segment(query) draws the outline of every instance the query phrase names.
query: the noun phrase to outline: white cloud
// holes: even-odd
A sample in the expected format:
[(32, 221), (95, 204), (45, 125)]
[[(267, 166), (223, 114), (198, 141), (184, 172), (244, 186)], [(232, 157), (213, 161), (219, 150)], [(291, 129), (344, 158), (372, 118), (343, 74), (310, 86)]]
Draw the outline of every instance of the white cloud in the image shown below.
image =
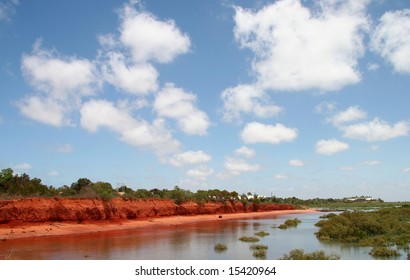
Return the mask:
[(243, 172), (252, 172), (259, 171), (260, 169), (260, 165), (256, 164), (250, 164), (245, 161), (246, 160), (230, 157), (226, 157), (224, 163), (224, 167), (228, 174), (228, 175), (233, 176), (238, 176)]
[(301, 161), (303, 160), (295, 159), (291, 159), (293, 160), (289, 160), (288, 164), (293, 167), (301, 167), (305, 165), (305, 162)]
[(256, 122), (252, 122), (247, 124), (243, 130), (242, 129), (241, 136), (242, 140), (246, 143), (263, 143), (278, 144), (282, 142), (288, 142), (292, 141), (296, 139), (298, 134), (297, 129), (287, 127), (281, 124), (272, 125), (268, 125)]
[(403, 169), (403, 172), (406, 173), (410, 173), (410, 167), (408, 168)]
[(176, 154), (172, 156), (169, 160), (170, 164), (177, 167), (181, 167), (185, 165), (192, 165), (205, 163), (210, 161), (212, 158), (211, 156), (200, 150), (196, 151), (188, 151), (181, 153)]
[(366, 161), (360, 162), (357, 164), (364, 166), (373, 166), (382, 164), (382, 161), (374, 160), (370, 161)]
[(338, 153), (345, 151), (349, 149), (349, 145), (346, 143), (341, 142), (335, 139), (331, 139), (329, 140), (321, 140), (317, 142), (316, 147), (316, 151), (318, 154), (329, 155), (329, 156)]
[(61, 144), (63, 145), (59, 145), (55, 147), (55, 151), (56, 151), (60, 153), (70, 153), (74, 151), (74, 149), (72, 145), (68, 144)]
[(284, 180), (288, 179), (288, 175), (284, 174), (275, 174), (274, 177), (275, 179), (280, 180)]
[(199, 181), (206, 181), (209, 176), (213, 174), (214, 174), (214, 170), (211, 168), (204, 166), (198, 166), (200, 167), (193, 168), (188, 170), (187, 173), (188, 176), (194, 178), (194, 180)]
[(242, 84), (237, 86), (226, 89), (222, 92), (221, 97), (224, 103), (223, 108), (223, 119), (228, 122), (235, 120), (240, 120), (241, 113), (252, 114), (259, 118), (267, 118), (275, 116), (282, 112), (283, 108), (279, 106), (275, 105), (270, 102), (269, 98), (265, 92), (261, 89), (253, 85)]
[(173, 84), (167, 83), (164, 88), (161, 89), (156, 96), (153, 107), (159, 116), (170, 118), (177, 120), (178, 125), (183, 132), (190, 135), (205, 135), (210, 124), (209, 118), (206, 113), (196, 108), (196, 97), (194, 94), (186, 92), (183, 89), (175, 87)]
[(36, 95), (26, 96), (15, 103), (19, 109), (21, 113), (28, 117), (45, 124), (56, 126), (71, 125), (72, 121), (70, 117), (70, 113), (77, 109), (82, 97), (93, 95), (100, 86), (95, 65), (90, 61), (86, 59), (80, 59), (73, 57), (61, 57), (53, 51), (45, 50), (41, 48), (41, 40), (37, 40), (34, 45), (32, 53), (28, 55), (23, 55), (21, 67), (24, 75), (36, 92)]
[(256, 151), (252, 149), (245, 146), (242, 146), (242, 147), (235, 150), (235, 154), (249, 158), (255, 157)]
[(318, 113), (333, 113), (336, 108), (336, 104), (337, 103), (333, 102), (324, 101), (319, 104), (315, 106), (315, 112)]
[(362, 110), (357, 106), (352, 106), (350, 107), (344, 111), (338, 112), (328, 120), (335, 126), (339, 126), (349, 122), (351, 122), (367, 118), (367, 113)]
[(106, 55), (106, 60), (101, 63), (102, 72), (106, 81), (118, 88), (129, 93), (140, 95), (141, 94), (146, 94), (150, 92), (156, 91), (158, 87), (157, 83), (158, 73), (156, 69), (151, 64), (143, 63), (136, 64), (129, 62), (123, 54), (118, 52), (108, 52)]
[(130, 112), (124, 108), (118, 108), (111, 102), (103, 100), (91, 100), (83, 105), (81, 109), (81, 126), (91, 132), (95, 132), (101, 127), (107, 128), (119, 134), (121, 140), (132, 145), (149, 148), (153, 150), (157, 155), (162, 156), (166, 154), (178, 152), (180, 146), (179, 142), (173, 138), (172, 134), (166, 129), (164, 120), (160, 119), (156, 119), (152, 124), (142, 119), (133, 118)]
[(343, 2), (339, 1), (321, 1), (315, 11), (311, 11), (297, 0), (281, 0), (266, 6), (258, 11), (249, 10), (239, 7), (235, 7), (235, 25), (234, 34), (241, 47), (251, 49), (255, 55), (252, 67), (258, 78), (257, 83), (266, 89), (281, 90), (294, 90), (317, 89), (328, 91), (337, 90), (347, 85), (354, 84), (360, 81), (361, 77), (357, 68), (358, 60), (364, 53), (364, 33), (369, 29), (369, 23), (365, 11), (368, 1), (360, 1), (352, 0)]
[(4, 0), (6, 1), (0, 2), (0, 22), (3, 21), (10, 21), (12, 16), (16, 13), (16, 8), (19, 4), (19, 1), (17, 0)]
[(33, 167), (28, 163), (24, 162), (25, 163), (17, 164), (12, 166), (12, 169), (17, 171), (18, 172), (24, 172), (29, 170)]
[(355, 124), (350, 125), (342, 127), (341, 129), (344, 133), (343, 137), (371, 142), (376, 141), (383, 141), (394, 138), (408, 135), (410, 131), (410, 124), (404, 121), (400, 121), (393, 125), (391, 125), (384, 121), (377, 118), (376, 117), (373, 121)]
[(371, 48), (386, 60), (393, 65), (394, 68), (397, 72), (410, 74), (410, 55), (409, 57), (410, 49), (410, 9), (403, 9), (405, 10), (391, 11), (387, 12), (381, 17), (380, 22), (373, 34), (371, 40)]
[(51, 170), (48, 174), (47, 172), (47, 176), (51, 177), (55, 177), (60, 175), (59, 172), (58, 172), (54, 170), (52, 172)]
[(28, 55), (23, 55), (21, 68), (23, 73), (30, 83), (37, 91), (45, 93), (50, 97), (57, 100), (64, 100), (69, 97), (77, 97), (93, 95), (98, 84), (95, 65), (90, 61), (86, 59), (79, 59), (75, 57), (62, 57), (54, 52), (42, 49), (41, 46), (41, 40), (37, 40), (34, 45), (32, 54)]
[(121, 14), (120, 39), (123, 45), (127, 47), (131, 50), (132, 56), (135, 62), (140, 63), (150, 61), (154, 61), (162, 63), (167, 63), (172, 61), (178, 55), (188, 52), (190, 47), (190, 38), (185, 34), (183, 34), (172, 20), (162, 21), (158, 20), (155, 16), (147, 12), (138, 11), (130, 5), (126, 5)]
[(61, 102), (52, 98), (35, 96), (27, 96), (16, 103), (22, 114), (34, 120), (45, 124), (54, 126), (59, 127), (65, 125), (71, 125), (72, 123), (68, 115), (68, 108), (64, 106), (63, 102)]

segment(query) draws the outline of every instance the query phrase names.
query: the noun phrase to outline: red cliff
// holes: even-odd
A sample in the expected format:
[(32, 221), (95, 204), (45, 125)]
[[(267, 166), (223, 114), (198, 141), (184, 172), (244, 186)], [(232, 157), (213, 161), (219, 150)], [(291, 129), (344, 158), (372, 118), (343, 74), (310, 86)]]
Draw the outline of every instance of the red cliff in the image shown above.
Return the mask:
[(182, 215), (216, 214), (233, 213), (258, 212), (281, 210), (292, 210), (296, 208), (292, 205), (286, 204), (254, 204), (250, 203), (245, 206), (239, 202), (210, 202), (203, 204), (198, 204), (192, 201), (186, 202), (179, 205), (170, 200), (150, 199), (128, 200), (129, 199), (116, 198), (110, 201), (106, 201), (99, 199), (78, 199), (56, 198), (23, 198), (25, 199), (4, 200), (0, 200), (0, 224), (12, 222), (40, 222), (63, 221), (72, 222), (134, 219), (165, 216)]

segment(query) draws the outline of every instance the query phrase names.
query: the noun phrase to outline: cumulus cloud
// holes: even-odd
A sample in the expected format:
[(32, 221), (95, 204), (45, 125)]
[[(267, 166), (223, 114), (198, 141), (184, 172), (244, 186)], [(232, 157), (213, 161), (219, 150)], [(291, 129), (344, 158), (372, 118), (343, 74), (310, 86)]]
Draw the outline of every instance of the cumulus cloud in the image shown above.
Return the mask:
[(187, 34), (182, 33), (173, 20), (162, 21), (158, 19), (153, 15), (145, 11), (138, 11), (131, 5), (125, 5), (121, 15), (120, 36), (120, 40), (123, 45), (130, 49), (134, 61), (138, 63), (150, 61), (165, 63), (169, 63), (178, 55), (188, 52), (190, 47), (190, 40)]
[(255, 157), (256, 151), (252, 149), (245, 146), (242, 146), (242, 147), (235, 150), (235, 154), (239, 156), (243, 156), (249, 158)]
[(275, 174), (274, 177), (275, 179), (280, 180), (284, 180), (288, 179), (288, 175), (284, 174)]
[(352, 106), (350, 107), (344, 111), (339, 112), (332, 116), (329, 120), (333, 125), (338, 126), (351, 122), (367, 118), (367, 113), (359, 108), (358, 106)]
[(259, 171), (260, 169), (260, 165), (256, 164), (250, 164), (245, 161), (245, 160), (238, 158), (230, 157), (226, 157), (224, 163), (224, 167), (228, 175), (233, 176), (238, 176), (243, 172), (252, 172)]
[(174, 155), (169, 159), (169, 163), (174, 166), (177, 167), (181, 167), (185, 165), (192, 165), (205, 163), (210, 161), (212, 158), (210, 155), (200, 150), (196, 151), (188, 151), (180, 153)]
[(36, 95), (26, 96), (16, 103), (21, 113), (35, 120), (49, 125), (60, 126), (72, 124), (70, 113), (75, 110), (83, 97), (93, 95), (98, 89), (100, 85), (95, 65), (90, 61), (86, 59), (79, 59), (75, 57), (64, 57), (53, 51), (46, 50), (41, 47), (41, 40), (37, 40), (34, 45), (32, 53), (23, 55), (21, 68), (24, 75), (36, 92)]
[(158, 86), (157, 84), (158, 72), (150, 63), (142, 63), (136, 64), (129, 61), (123, 53), (112, 51), (106, 54), (104, 58), (100, 57), (102, 72), (105, 80), (109, 83), (113, 85), (118, 89), (132, 94), (143, 95), (157, 90)]
[(190, 169), (187, 171), (187, 175), (192, 178), (196, 181), (206, 181), (208, 177), (212, 175), (215, 171), (213, 169), (206, 166), (201, 166), (194, 168)]
[(333, 102), (324, 101), (315, 106), (315, 110), (313, 110), (317, 113), (333, 113), (336, 108), (336, 104), (337, 103)]
[(371, 47), (374, 51), (382, 56), (386, 60), (393, 65), (396, 72), (410, 74), (410, 55), (409, 57), (410, 49), (410, 9), (403, 9), (405, 10), (392, 11), (386, 12), (380, 19), (380, 23), (376, 28), (371, 39)]
[(190, 135), (205, 135), (210, 124), (209, 118), (206, 113), (196, 108), (196, 97), (194, 94), (186, 92), (181, 88), (177, 88), (172, 84), (168, 83), (156, 95), (153, 107), (159, 116), (175, 119), (177, 121), (178, 125), (183, 132)]
[(24, 172), (30, 170), (32, 168), (31, 164), (30, 164), (26, 162), (18, 164), (12, 166), (12, 169), (18, 172)]
[(371, 161), (363, 161), (358, 163), (359, 165), (366, 166), (373, 166), (382, 164), (382, 161), (377, 160), (373, 160)]
[(301, 167), (305, 165), (305, 162), (301, 160), (297, 159), (291, 159), (293, 160), (289, 160), (288, 164), (293, 167)]
[(318, 154), (327, 155), (331, 155), (345, 151), (349, 149), (349, 145), (346, 143), (339, 141), (335, 139), (332, 139), (328, 140), (321, 140), (317, 142), (316, 147), (316, 151)]
[(81, 123), (82, 127), (91, 132), (95, 132), (100, 128), (106, 128), (119, 134), (121, 140), (132, 145), (149, 148), (154, 151), (157, 155), (162, 156), (166, 154), (178, 152), (180, 144), (165, 127), (165, 123), (163, 119), (156, 119), (152, 124), (142, 119), (138, 119), (133, 117), (130, 111), (125, 108), (118, 108), (111, 102), (104, 100), (91, 100), (84, 104), (81, 109)]
[(269, 99), (268, 95), (261, 89), (254, 85), (241, 84), (237, 86), (226, 89), (222, 92), (221, 97), (224, 103), (223, 108), (223, 119), (228, 122), (235, 120), (240, 120), (241, 114), (243, 113), (247, 114), (251, 114), (259, 118), (267, 118), (275, 116), (282, 112), (283, 108), (272, 103)]
[(294, 90), (317, 89), (326, 91), (337, 90), (347, 85), (355, 84), (361, 80), (361, 76), (357, 68), (358, 60), (364, 53), (364, 36), (370, 26), (365, 11), (369, 1), (320, 1), (318, 5), (314, 11), (302, 5), (300, 0), (282, 0), (268, 5), (257, 11), (250, 10), (235, 6), (235, 25), (234, 34), (241, 47), (251, 49), (255, 56), (253, 61), (252, 68), (257, 77), (257, 83), (265, 89), (282, 90)]
[(290, 142), (296, 139), (298, 134), (297, 129), (293, 128), (289, 128), (281, 124), (272, 125), (268, 125), (256, 122), (252, 122), (247, 124), (241, 132), (241, 136), (242, 140), (246, 143), (263, 143), (278, 144), (282, 142)]
[(359, 123), (345, 126), (340, 129), (344, 132), (343, 136), (347, 138), (361, 140), (370, 142), (377, 141), (383, 141), (394, 138), (408, 135), (410, 131), (410, 124), (405, 121), (401, 121), (391, 125), (384, 121), (377, 118), (373, 120), (368, 122)]

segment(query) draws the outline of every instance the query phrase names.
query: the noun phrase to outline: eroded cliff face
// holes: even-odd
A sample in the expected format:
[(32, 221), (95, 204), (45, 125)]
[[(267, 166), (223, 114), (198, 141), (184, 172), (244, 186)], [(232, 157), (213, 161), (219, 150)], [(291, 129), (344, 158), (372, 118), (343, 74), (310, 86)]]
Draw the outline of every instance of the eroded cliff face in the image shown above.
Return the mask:
[(284, 204), (263, 204), (257, 205), (251, 203), (245, 206), (239, 202), (230, 202), (222, 203), (210, 202), (200, 205), (192, 201), (177, 205), (172, 200), (149, 199), (129, 200), (120, 198), (116, 198), (110, 201), (106, 201), (98, 199), (77, 199), (55, 198), (23, 198), (25, 199), (5, 200), (0, 201), (0, 223), (19, 222), (37, 222), (60, 221), (79, 222), (88, 221), (111, 220), (136, 219), (154, 217), (181, 215), (217, 214), (230, 213), (259, 212), (281, 210), (292, 210), (296, 208), (292, 205)]

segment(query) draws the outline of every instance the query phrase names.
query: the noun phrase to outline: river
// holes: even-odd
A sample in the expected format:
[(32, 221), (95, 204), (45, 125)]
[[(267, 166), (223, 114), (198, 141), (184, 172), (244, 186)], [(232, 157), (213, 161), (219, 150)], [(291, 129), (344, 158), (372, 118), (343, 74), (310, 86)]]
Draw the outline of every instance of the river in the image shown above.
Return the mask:
[[(318, 229), (314, 225), (323, 213), (305, 213), (303, 214), (275, 215), (254, 219), (228, 220), (213, 222), (205, 222), (160, 229), (142, 229), (111, 233), (100, 233), (83, 235), (11, 240), (0, 242), (0, 258), (14, 259), (57, 260), (77, 260), (86, 259), (101, 260), (105, 259), (114, 260), (118, 259), (125, 260), (153, 260), (157, 259), (166, 260), (213, 260), (217, 259), (232, 260), (241, 260), (254, 259), (249, 243), (242, 242), (238, 240), (241, 236), (254, 236), (255, 232), (262, 231), (269, 233), (266, 237), (259, 237), (259, 244), (268, 245), (266, 259), (278, 259), (293, 249), (303, 249), (306, 253), (318, 250), (323, 250), (328, 254), (338, 254), (342, 260), (364, 260), (374, 259), (368, 253), (371, 248), (346, 245), (335, 242), (320, 242), (314, 234)], [(287, 219), (297, 218), (303, 221), (297, 227), (284, 230), (271, 227), (280, 225)], [(216, 252), (213, 247), (218, 243), (226, 244), (228, 249), (222, 252)], [(405, 259), (407, 254), (395, 259)]]

